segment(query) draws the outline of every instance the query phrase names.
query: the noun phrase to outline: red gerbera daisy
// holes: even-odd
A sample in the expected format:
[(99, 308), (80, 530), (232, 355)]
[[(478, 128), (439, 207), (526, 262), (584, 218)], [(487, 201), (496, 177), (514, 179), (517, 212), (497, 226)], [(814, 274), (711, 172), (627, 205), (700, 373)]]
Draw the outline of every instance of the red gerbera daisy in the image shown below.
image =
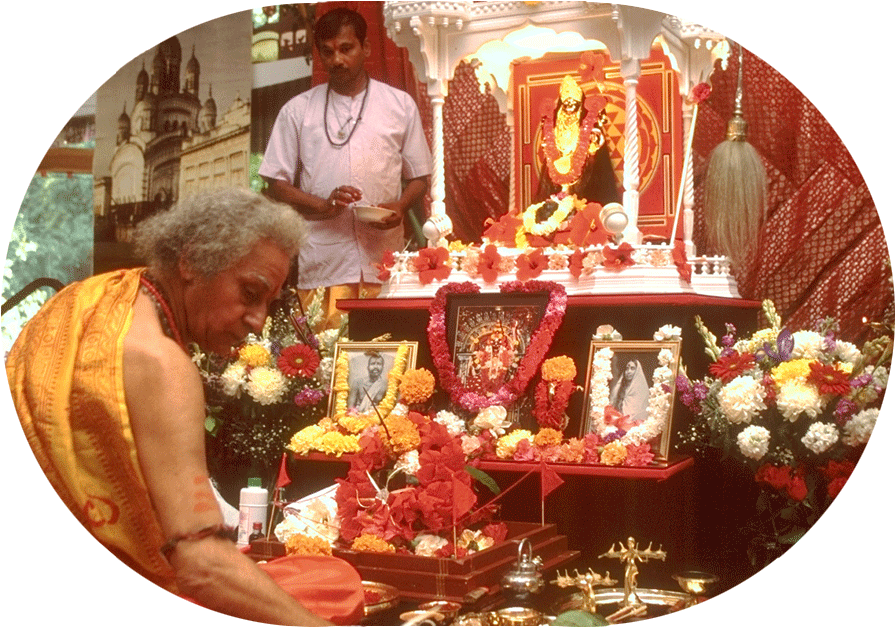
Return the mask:
[(709, 367), (710, 373), (725, 383), (728, 383), (755, 365), (753, 354), (741, 354), (735, 351), (721, 357)]
[(810, 372), (807, 379), (809, 383), (813, 383), (817, 388), (820, 394), (845, 395), (849, 393), (851, 389), (849, 375), (832, 366), (815, 361), (809, 364)]
[(312, 377), (316, 371), (320, 363), (320, 356), (310, 347), (303, 344), (296, 344), (283, 349), (277, 362), (280, 369), (287, 377)]

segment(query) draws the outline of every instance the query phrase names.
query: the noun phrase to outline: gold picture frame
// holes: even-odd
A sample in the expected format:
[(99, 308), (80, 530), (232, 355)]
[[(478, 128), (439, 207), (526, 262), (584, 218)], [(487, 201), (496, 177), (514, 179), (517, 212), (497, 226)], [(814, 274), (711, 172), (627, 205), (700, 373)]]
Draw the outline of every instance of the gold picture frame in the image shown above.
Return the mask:
[(383, 418), (391, 413), (396, 403), (401, 374), (415, 367), (418, 350), (418, 342), (412, 341), (390, 342), (336, 342), (334, 349), (328, 416), (337, 418), (352, 410), (360, 414), (374, 411), (374, 406)]
[(614, 341), (592, 340), (590, 345), (580, 437), (592, 432), (604, 435), (620, 430), (625, 430), (624, 438), (634, 441), (643, 440), (651, 443), (656, 462), (664, 462), (668, 459), (675, 394), (675, 384), (680, 356), (680, 339), (652, 341)]

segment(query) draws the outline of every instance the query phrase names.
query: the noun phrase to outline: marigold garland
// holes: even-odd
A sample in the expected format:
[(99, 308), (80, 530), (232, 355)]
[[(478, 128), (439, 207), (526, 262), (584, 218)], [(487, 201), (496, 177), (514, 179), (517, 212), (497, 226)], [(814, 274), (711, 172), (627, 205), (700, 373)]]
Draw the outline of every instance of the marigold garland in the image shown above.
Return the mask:
[(533, 334), (526, 351), (510, 381), (504, 383), (497, 392), (487, 395), (476, 392), (462, 384), (456, 372), (447, 343), (446, 316), (446, 303), (449, 294), (471, 294), (479, 292), (479, 286), (472, 282), (450, 283), (438, 289), (430, 307), (431, 315), (427, 330), (434, 361), (442, 389), (449, 392), (452, 402), (468, 411), (478, 411), (491, 406), (506, 406), (513, 403), (526, 388), (537, 370), (551, 344), (554, 335), (562, 321), (566, 308), (567, 298), (564, 288), (555, 282), (529, 281), (525, 282), (510, 282), (499, 286), (502, 293), (524, 292), (528, 293), (549, 292), (549, 300), (539, 327)]
[(395, 553), (395, 547), (386, 541), (372, 534), (361, 534), (352, 542), (351, 549), (355, 551), (364, 551), (382, 553)]
[(541, 372), (543, 379), (550, 382), (573, 381), (577, 373), (574, 361), (569, 356), (557, 356), (544, 361), (541, 366)]

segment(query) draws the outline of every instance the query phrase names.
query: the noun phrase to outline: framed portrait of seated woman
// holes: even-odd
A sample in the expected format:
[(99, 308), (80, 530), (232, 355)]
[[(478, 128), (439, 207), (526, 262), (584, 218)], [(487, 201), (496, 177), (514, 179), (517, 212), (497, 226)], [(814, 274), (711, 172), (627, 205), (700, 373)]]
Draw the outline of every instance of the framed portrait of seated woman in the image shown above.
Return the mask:
[(648, 443), (657, 463), (667, 461), (670, 446), (671, 428), (677, 370), (680, 352), (680, 339), (655, 341), (612, 341), (592, 340), (589, 353), (581, 436), (593, 433), (605, 438), (618, 438), (625, 445), (640, 445)]

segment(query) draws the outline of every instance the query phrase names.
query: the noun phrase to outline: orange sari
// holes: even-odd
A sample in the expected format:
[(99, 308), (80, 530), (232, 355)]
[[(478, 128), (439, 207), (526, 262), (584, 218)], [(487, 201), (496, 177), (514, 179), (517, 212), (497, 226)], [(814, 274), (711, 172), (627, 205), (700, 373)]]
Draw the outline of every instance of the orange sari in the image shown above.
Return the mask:
[[(126, 405), (123, 375), (123, 341), (130, 326), (143, 268), (107, 273), (70, 285), (53, 297), (26, 325), (9, 354), (6, 367), (13, 400), (23, 428), (37, 460), (62, 500), (90, 533), (121, 560), (149, 580), (177, 594), (173, 569), (159, 550), (166, 543), (141, 472)], [(273, 562), (267, 571), (280, 586), (310, 610), (333, 621), (356, 623), (363, 615), (363, 592), (359, 575), (348, 563), (333, 557), (292, 557)]]
[(132, 269), (99, 275), (71, 285), (52, 297), (25, 327), (9, 354), (6, 366), (14, 404), (31, 448), (55, 490), (74, 515), (100, 542), (130, 567), (164, 588), (176, 592), (173, 569), (159, 551), (165, 541), (141, 473), (126, 404), (122, 368), (124, 338), (131, 324), (142, 269)]

